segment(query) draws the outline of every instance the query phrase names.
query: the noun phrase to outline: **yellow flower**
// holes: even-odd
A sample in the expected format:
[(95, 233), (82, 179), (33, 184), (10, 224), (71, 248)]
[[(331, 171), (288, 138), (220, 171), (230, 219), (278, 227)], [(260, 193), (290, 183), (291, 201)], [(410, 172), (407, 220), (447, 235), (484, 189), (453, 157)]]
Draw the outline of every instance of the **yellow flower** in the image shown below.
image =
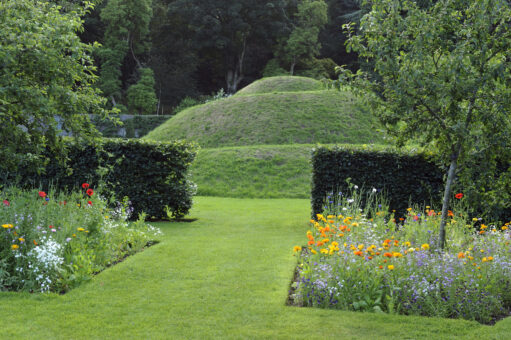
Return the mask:
[(76, 237), (76, 234), (73, 234), (72, 237)]
[(492, 261), (493, 259), (492, 255), (491, 257), (490, 255), (487, 259), (488, 261)]
[(487, 262), (487, 258), (485, 257), (483, 257), (482, 260), (483, 264), (485, 262)]
[(415, 250), (415, 248), (410, 248), (409, 247), (408, 252), (414, 252)]
[(20, 242), (24, 242), (26, 240), (24, 238), (20, 238), (18, 239)]
[(506, 230), (509, 228), (507, 226), (503, 226), (502, 229), (502, 230)]
[(12, 229), (13, 227), (13, 225), (11, 224), (4, 224), (1, 226), (5, 229)]
[(85, 229), (80, 227), (76, 229), (79, 231), (84, 231)]
[(354, 227), (360, 226), (359, 225), (359, 223), (355, 222), (354, 222), (350, 225)]
[(85, 230), (85, 233), (89, 233), (89, 231), (87, 230)]
[(317, 251), (313, 250), (315, 249), (310, 249), (311, 253), (313, 254), (317, 254)]
[(323, 249), (322, 249), (319, 251), (323, 254), (328, 254), (328, 250), (325, 248)]
[(483, 249), (481, 249), (480, 252), (483, 253), (486, 251)]
[(424, 250), (428, 250), (430, 248), (429, 244), (422, 244), (421, 248)]
[(393, 252), (393, 256), (398, 258), (403, 256), (401, 253), (397, 252)]
[(339, 246), (338, 242), (335, 241), (330, 244), (334, 247), (338, 247)]
[(301, 250), (301, 247), (300, 246), (296, 246), (293, 248), (294, 252), (297, 252)]
[(484, 224), (482, 224), (480, 228), (482, 230), (489, 228)]
[(407, 208), (407, 211), (410, 211), (408, 212), (412, 211), (412, 208)]
[(105, 219), (109, 219), (109, 216), (105, 216)]
[(430, 209), (430, 206), (426, 206), (426, 209)]
[(388, 265), (388, 269), (390, 270), (394, 270), (394, 265)]
[(411, 246), (411, 244), (408, 240), (407, 242), (404, 242), (404, 246), (409, 247)]
[(473, 222), (477, 222), (478, 220), (479, 219), (474, 217), (472, 220)]
[(14, 244), (11, 246), (12, 250), (15, 250), (19, 248), (19, 246), (15, 244)]
[(359, 250), (362, 250), (364, 248), (364, 244), (359, 244), (358, 247)]

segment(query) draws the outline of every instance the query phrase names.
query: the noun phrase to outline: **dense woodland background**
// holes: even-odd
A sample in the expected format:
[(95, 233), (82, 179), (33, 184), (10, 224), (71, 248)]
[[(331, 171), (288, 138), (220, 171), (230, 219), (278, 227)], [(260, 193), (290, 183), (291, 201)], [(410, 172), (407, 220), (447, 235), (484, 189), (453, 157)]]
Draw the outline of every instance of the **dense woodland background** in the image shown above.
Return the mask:
[[(277, 0), (273, 1), (183, 0), (102, 0), (84, 19), (84, 30), (80, 35), (84, 42), (99, 42), (102, 46), (95, 51), (95, 58), (100, 74), (99, 86), (109, 101), (109, 105), (119, 108), (123, 113), (148, 114), (172, 114), (183, 100), (194, 103), (199, 102), (206, 96), (219, 93), (232, 93), (262, 76), (289, 74), (310, 76), (318, 79), (335, 77), (334, 69), (335, 65), (345, 65), (355, 70), (358, 66), (356, 54), (347, 54), (344, 42), (346, 37), (342, 31), (342, 25), (358, 18), (363, 13), (358, 0)], [(61, 1), (63, 8), (71, 7), (72, 1)]]

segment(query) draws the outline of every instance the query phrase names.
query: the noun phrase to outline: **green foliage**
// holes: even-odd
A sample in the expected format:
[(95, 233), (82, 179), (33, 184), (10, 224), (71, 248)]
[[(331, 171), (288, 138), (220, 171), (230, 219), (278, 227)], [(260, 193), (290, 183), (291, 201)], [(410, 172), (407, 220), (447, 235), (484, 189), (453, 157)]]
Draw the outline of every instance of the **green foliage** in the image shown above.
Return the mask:
[[(14, 173), (7, 171), (4, 184), (18, 181), (25, 186), (36, 186), (40, 185), (44, 188), (53, 185), (62, 190), (72, 190), (85, 181), (91, 184), (103, 183), (102, 193), (108, 197), (113, 196), (119, 199), (129, 196), (134, 212), (132, 216), (136, 217), (144, 211), (149, 217), (162, 218), (167, 216), (165, 209), (167, 205), (176, 218), (187, 214), (192, 204), (192, 197), (195, 192), (195, 186), (188, 178), (188, 170), (195, 156), (195, 146), (184, 142), (160, 143), (137, 140), (108, 139), (92, 144), (83, 144), (75, 142), (69, 142), (69, 159), (66, 166), (59, 162), (51, 162), (47, 165), (45, 174), (38, 175), (29, 171)], [(49, 158), (54, 158), (54, 154), (48, 153)]]
[(137, 83), (129, 87), (127, 91), (127, 100), (129, 109), (139, 114), (153, 114), (156, 109), (157, 100), (154, 89), (155, 84), (154, 77), (154, 72), (149, 68), (139, 68), (140, 77)]
[[(347, 47), (359, 53), (361, 57), (374, 63), (374, 75), (357, 74), (355, 82), (372, 102), (377, 114), (390, 133), (397, 137), (399, 142), (416, 140), (435, 149), (437, 154), (445, 164), (450, 163), (445, 186), (442, 214), (443, 221), (439, 243), (443, 243), (449, 201), (458, 166), (462, 169), (461, 175), (480, 173), (484, 177), (463, 176), (461, 183), (484, 183), (488, 177), (506, 180), (495, 172), (496, 166), (491, 166), (482, 171), (463, 171), (464, 167), (470, 166), (472, 158), (496, 159), (498, 154), (504, 156), (506, 173), (510, 171), (509, 154), (511, 147), (511, 121), (508, 116), (511, 109), (511, 59), (508, 54), (511, 49), (511, 4), (505, 0), (441, 0), (423, 9), (411, 1), (384, 0), (372, 4), (372, 11), (361, 20), (360, 34), (351, 36)], [(485, 193), (487, 189), (478, 185), (477, 191)], [(343, 77), (352, 78), (352, 74), (345, 72)], [(352, 34), (353, 28), (348, 25), (348, 31)]]
[(290, 65), (290, 72), (293, 76), (295, 66), (298, 62), (303, 61), (311, 60), (318, 55), (321, 46), (318, 40), (318, 36), (321, 28), (327, 23), (327, 5), (324, 0), (303, 0), (299, 2), (296, 17), (297, 22), (281, 49), (277, 50), (277, 54), (280, 59), (286, 62)]
[(356, 185), (361, 188), (370, 189), (374, 188), (385, 193), (389, 200), (389, 207), (400, 214), (404, 213), (410, 202), (420, 204), (427, 204), (438, 203), (440, 198), (440, 192), (443, 187), (443, 173), (434, 162), (430, 160), (431, 156), (415, 152), (398, 152), (393, 149), (371, 146), (366, 147), (354, 146), (340, 146), (336, 147), (319, 147), (312, 151), (312, 182), (311, 201), (313, 215), (324, 212), (324, 197), (341, 192), (346, 192), (351, 186)]
[(336, 69), (338, 67), (333, 60), (329, 58), (319, 59), (314, 58), (308, 62), (301, 65), (301, 69), (296, 72), (297, 75), (319, 79), (336, 79), (337, 76)]
[(287, 75), (290, 73), (281, 67), (278, 59), (274, 58), (268, 61), (264, 68), (262, 72), (263, 77), (270, 77)]
[(383, 143), (385, 138), (378, 131), (379, 125), (361, 101), (355, 100), (351, 93), (345, 92), (343, 98), (335, 91), (322, 91), (266, 93), (254, 95), (237, 95), (184, 110), (148, 134), (144, 139), (165, 140), (185, 139), (197, 142), (202, 147), (212, 147), (244, 145), (276, 144), (345, 143)]
[(81, 17), (91, 8), (77, 7), (75, 11), (61, 12), (58, 7), (48, 2), (22, 0), (0, 2), (0, 100), (0, 134), (2, 138), (2, 146), (0, 150), (0, 164), (11, 171), (16, 171), (17, 167), (33, 169), (43, 167), (45, 159), (42, 155), (45, 148), (55, 150), (55, 157), (63, 158), (65, 154), (58, 132), (57, 117), (62, 124), (62, 129), (71, 132), (75, 135), (89, 138), (96, 134), (85, 113), (98, 113), (106, 116), (107, 112), (102, 109), (104, 101), (98, 90), (91, 87), (96, 80), (94, 63), (91, 57), (93, 45), (82, 43), (77, 35), (82, 29)]
[(187, 32), (186, 38), (190, 40), (197, 56), (207, 66), (202, 69), (206, 75), (199, 75), (206, 82), (211, 82), (211, 78), (217, 78), (216, 88), (225, 87), (227, 93), (231, 94), (237, 91), (238, 87), (245, 76), (245, 72), (250, 69), (252, 63), (261, 63), (261, 59), (265, 61), (275, 42), (282, 33), (286, 26), (286, 13), (287, 1), (280, 0), (266, 1), (239, 0), (234, 2), (229, 0), (174, 0), (168, 7), (168, 15), (182, 22)]
[[(98, 52), (101, 61), (100, 86), (107, 97), (111, 98), (113, 107), (117, 102), (123, 99), (123, 83), (120, 77), (123, 75), (122, 68), (128, 60), (135, 64), (137, 69), (143, 68), (141, 60), (150, 48), (148, 37), (149, 31), (149, 25), (152, 15), (152, 0), (109, 0), (102, 9), (100, 15), (102, 23), (106, 26), (103, 41), (103, 45)], [(154, 84), (150, 85), (150, 81), (146, 79), (143, 86), (132, 93), (131, 98), (133, 109), (145, 111), (151, 111), (155, 95), (150, 93), (146, 103), (140, 97), (140, 92), (149, 93), (148, 87), (154, 88)], [(142, 77), (151, 77), (142, 71)], [(132, 66), (130, 74), (134, 71)]]

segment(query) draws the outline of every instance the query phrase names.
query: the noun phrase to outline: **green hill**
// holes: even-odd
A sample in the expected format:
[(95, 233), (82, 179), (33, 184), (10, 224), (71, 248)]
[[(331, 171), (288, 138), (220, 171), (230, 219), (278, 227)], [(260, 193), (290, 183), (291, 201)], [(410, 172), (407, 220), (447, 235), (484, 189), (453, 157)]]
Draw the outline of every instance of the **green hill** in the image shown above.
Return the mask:
[(368, 110), (361, 105), (351, 93), (332, 90), (321, 91), (293, 92), (285, 92), (251, 95), (238, 95), (189, 108), (179, 113), (148, 134), (143, 138), (161, 141), (184, 139), (198, 142), (201, 147), (208, 148), (224, 146), (294, 144), (327, 143), (383, 143), (383, 136), (376, 131), (379, 126)]
[(270, 77), (261, 79), (254, 82), (237, 92), (236, 95), (251, 95), (264, 93), (285, 92), (315, 91), (322, 90), (323, 86), (321, 82), (311, 78), (295, 76), (279, 76), (277, 77)]

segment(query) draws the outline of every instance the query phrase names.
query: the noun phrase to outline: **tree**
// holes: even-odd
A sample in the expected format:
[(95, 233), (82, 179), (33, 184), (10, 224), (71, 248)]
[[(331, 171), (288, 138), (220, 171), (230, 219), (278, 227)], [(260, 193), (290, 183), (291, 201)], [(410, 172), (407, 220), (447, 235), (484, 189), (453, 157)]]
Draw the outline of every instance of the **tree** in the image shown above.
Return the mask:
[(154, 90), (155, 81), (154, 80), (154, 75), (153, 71), (149, 68), (142, 68), (139, 70), (140, 74), (140, 79), (136, 84), (132, 85), (128, 88), (127, 95), (128, 107), (131, 111), (135, 111), (139, 114), (151, 114), (155, 113), (156, 108), (157, 100)]
[[(354, 35), (353, 26), (347, 25), (350, 35), (347, 49), (357, 51), (362, 59), (374, 62), (374, 74), (370, 77), (359, 72), (356, 76), (344, 70), (342, 77), (353, 80), (358, 87), (368, 94), (380, 119), (390, 133), (396, 136), (401, 143), (414, 138), (436, 150), (448, 167), (442, 205), (442, 218), (439, 237), (439, 247), (445, 247), (445, 229), (450, 199), (458, 168), (468, 163), (474, 153), (486, 155), (494, 159), (497, 152), (509, 152), (510, 147), (511, 71), (511, 4), (505, 0), (441, 0), (421, 10), (414, 1), (380, 0), (372, 3), (372, 11), (361, 20), (359, 35)], [(510, 168), (508, 164), (505, 168), (509, 179)]]
[(290, 64), (290, 74), (293, 76), (296, 63), (301, 60), (311, 60), (319, 54), (321, 46), (318, 40), (318, 36), (321, 28), (327, 23), (327, 4), (322, 0), (303, 0), (298, 5), (298, 11), (295, 18), (297, 22), (279, 54), (281, 59), (283, 59)]
[[(247, 66), (257, 63), (258, 54), (267, 51), (271, 54), (271, 48), (284, 27), (286, 0), (261, 1), (243, 0), (238, 1), (224, 0), (207, 1), (203, 0), (174, 0), (169, 5), (169, 16), (178, 16), (185, 19), (186, 24), (190, 32), (189, 37), (193, 42), (202, 66), (199, 71), (207, 72), (211, 79), (211, 72), (224, 76), (227, 93), (234, 93), (245, 76)], [(251, 62), (247, 62), (248, 58), (256, 59)]]
[(56, 5), (44, 1), (18, 0), (16, 1), (0, 1), (0, 135), (2, 139), (2, 146), (0, 150), (0, 165), (5, 171), (14, 172), (21, 167), (39, 170), (44, 166), (43, 152), (46, 147), (64, 152), (59, 133), (59, 121), (62, 129), (78, 137), (92, 137), (96, 131), (90, 123), (87, 113), (97, 113), (107, 116), (108, 112), (102, 109), (104, 102), (99, 91), (93, 87), (96, 77), (91, 54), (94, 46), (82, 43), (76, 33), (82, 29), (81, 18), (91, 7), (83, 7), (64, 13)]
[(106, 26), (103, 46), (98, 53), (101, 61), (100, 78), (100, 87), (108, 98), (110, 98), (114, 107), (122, 97), (123, 82), (121, 78), (123, 76), (122, 67), (131, 62), (133, 66), (127, 67), (131, 72), (127, 77), (132, 74), (134, 69), (139, 69), (144, 67), (143, 63), (140, 59), (149, 52), (149, 26), (152, 15), (152, 0), (109, 0), (101, 11), (101, 20)]

